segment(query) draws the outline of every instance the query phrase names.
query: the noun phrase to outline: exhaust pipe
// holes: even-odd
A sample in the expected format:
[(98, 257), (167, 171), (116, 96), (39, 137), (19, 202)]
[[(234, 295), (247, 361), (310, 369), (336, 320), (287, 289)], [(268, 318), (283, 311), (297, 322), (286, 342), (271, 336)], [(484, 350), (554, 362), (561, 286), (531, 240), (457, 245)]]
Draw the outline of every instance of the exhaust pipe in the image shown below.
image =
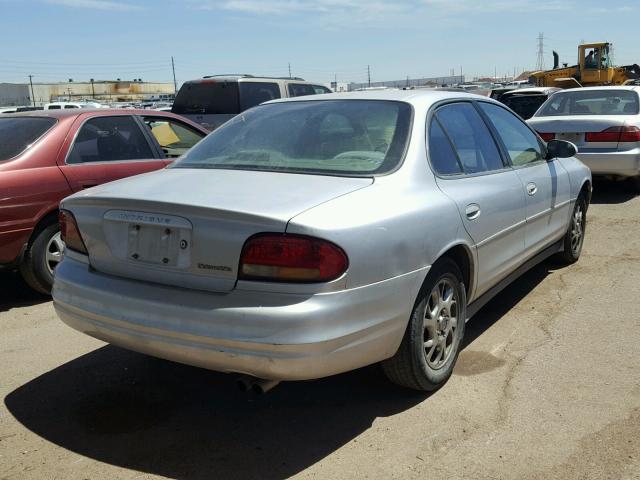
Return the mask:
[(242, 375), (236, 380), (236, 384), (241, 392), (247, 392), (251, 391), (257, 394), (262, 394), (266, 393), (278, 385), (281, 381), (277, 380), (261, 379), (247, 375)]

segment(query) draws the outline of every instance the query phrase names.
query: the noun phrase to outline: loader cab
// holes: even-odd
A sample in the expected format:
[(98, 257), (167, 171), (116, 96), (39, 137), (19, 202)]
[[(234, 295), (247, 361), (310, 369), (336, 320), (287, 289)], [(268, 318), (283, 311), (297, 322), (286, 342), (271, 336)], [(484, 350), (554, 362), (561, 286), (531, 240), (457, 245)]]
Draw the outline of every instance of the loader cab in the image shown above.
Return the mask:
[(611, 68), (610, 53), (610, 44), (605, 42), (604, 43), (584, 44), (579, 46), (579, 53), (580, 79), (582, 84), (605, 83), (612, 82), (613, 72)]

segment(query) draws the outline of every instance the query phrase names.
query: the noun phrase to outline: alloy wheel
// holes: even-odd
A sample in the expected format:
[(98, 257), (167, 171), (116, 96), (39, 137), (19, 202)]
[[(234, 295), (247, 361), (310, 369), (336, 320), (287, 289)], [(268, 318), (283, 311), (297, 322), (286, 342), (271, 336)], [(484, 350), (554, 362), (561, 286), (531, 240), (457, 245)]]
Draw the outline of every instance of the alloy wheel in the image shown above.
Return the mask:
[(424, 317), (424, 349), (427, 365), (432, 369), (436, 370), (442, 367), (449, 359), (455, 349), (458, 326), (458, 310), (459, 300), (457, 290), (452, 281), (443, 277), (435, 286), (428, 297)]
[(52, 274), (55, 268), (60, 262), (62, 259), (62, 255), (65, 249), (65, 245), (61, 238), (60, 232), (57, 232), (54, 236), (53, 235), (47, 244), (45, 252), (45, 264), (49, 272)]
[(582, 245), (584, 237), (584, 214), (582, 204), (578, 203), (576, 206), (572, 219), (571, 229), (570, 234), (571, 250), (574, 255), (576, 255), (580, 252)]

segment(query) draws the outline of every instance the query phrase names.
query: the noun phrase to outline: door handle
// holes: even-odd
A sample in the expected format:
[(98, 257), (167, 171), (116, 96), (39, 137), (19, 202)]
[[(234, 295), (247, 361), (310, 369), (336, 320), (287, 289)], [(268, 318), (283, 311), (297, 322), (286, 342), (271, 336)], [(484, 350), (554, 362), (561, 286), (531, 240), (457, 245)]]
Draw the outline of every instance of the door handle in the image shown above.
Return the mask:
[(531, 182), (529, 183), (528, 183), (526, 187), (527, 193), (530, 196), (532, 196), (536, 194), (537, 192), (537, 187), (535, 183)]
[(481, 212), (480, 206), (474, 203), (472, 204), (467, 205), (465, 212), (466, 216), (469, 220), (474, 220), (480, 216)]

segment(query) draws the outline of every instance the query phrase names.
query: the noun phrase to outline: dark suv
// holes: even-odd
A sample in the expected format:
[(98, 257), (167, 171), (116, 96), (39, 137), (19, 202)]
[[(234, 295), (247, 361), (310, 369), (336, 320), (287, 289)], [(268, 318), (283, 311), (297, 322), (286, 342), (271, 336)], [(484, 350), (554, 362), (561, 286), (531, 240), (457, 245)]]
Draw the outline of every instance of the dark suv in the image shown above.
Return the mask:
[(204, 77), (200, 79), (185, 82), (180, 89), (173, 104), (172, 113), (184, 116), (208, 129), (213, 130), (239, 113), (261, 103), (274, 99), (319, 94), (332, 93), (327, 87), (318, 84), (314, 84), (297, 77), (288, 78), (255, 77), (251, 75), (218, 75)]

